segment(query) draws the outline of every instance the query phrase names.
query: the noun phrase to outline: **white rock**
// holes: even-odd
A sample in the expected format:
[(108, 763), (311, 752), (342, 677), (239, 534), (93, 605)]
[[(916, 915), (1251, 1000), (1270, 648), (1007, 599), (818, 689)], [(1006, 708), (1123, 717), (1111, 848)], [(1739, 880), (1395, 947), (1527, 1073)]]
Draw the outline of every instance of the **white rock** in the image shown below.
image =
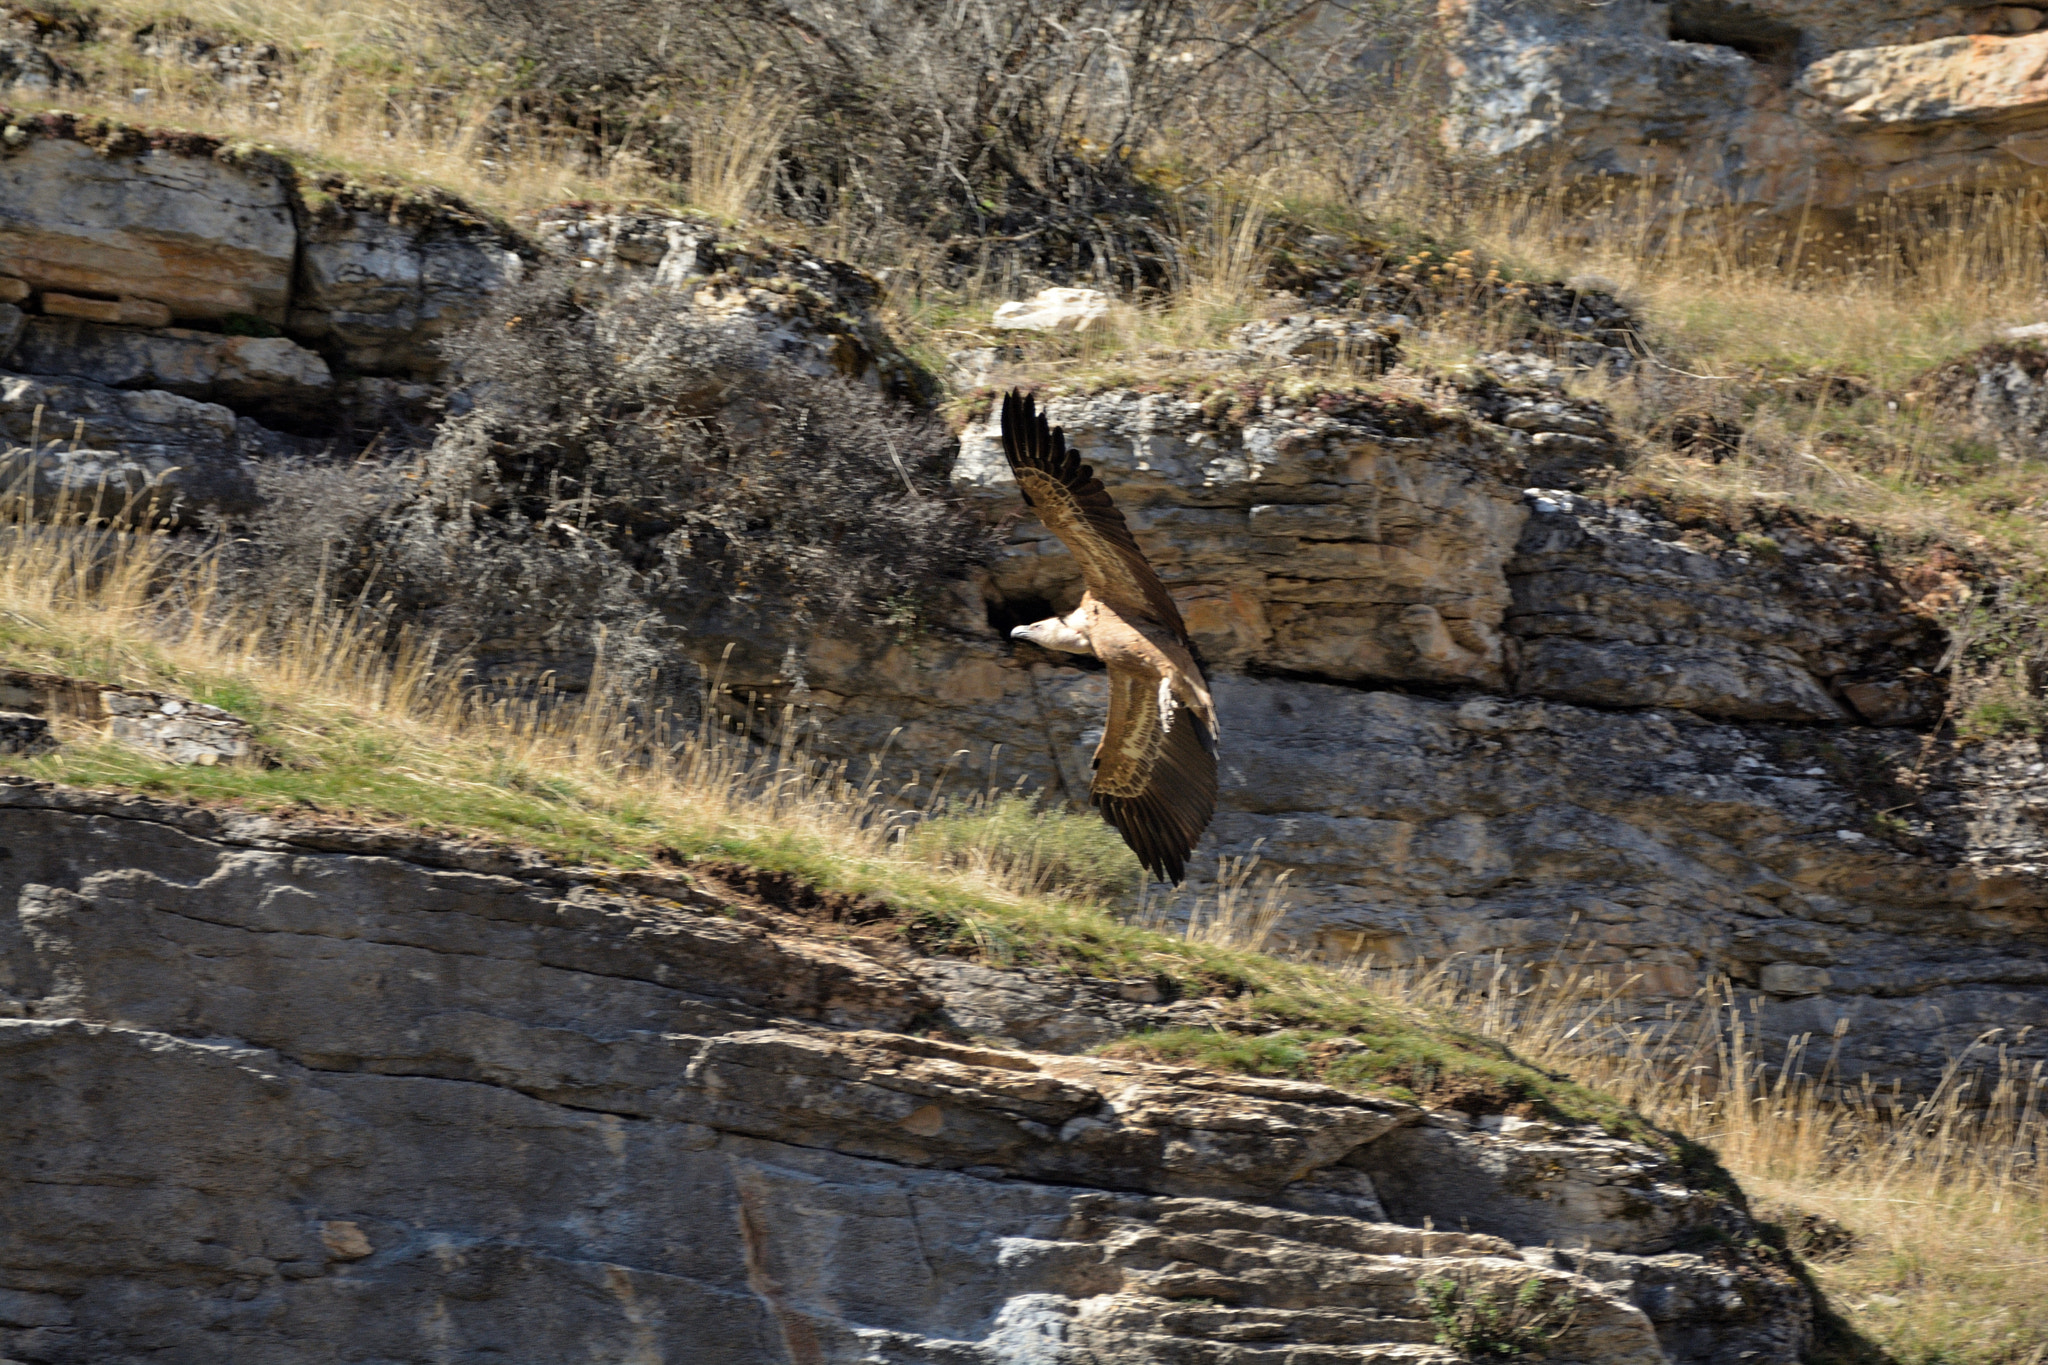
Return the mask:
[(1050, 288), (1041, 291), (1030, 300), (1005, 302), (994, 311), (993, 324), (997, 329), (1045, 331), (1082, 331), (1107, 317), (1108, 296), (1100, 291), (1082, 288)]

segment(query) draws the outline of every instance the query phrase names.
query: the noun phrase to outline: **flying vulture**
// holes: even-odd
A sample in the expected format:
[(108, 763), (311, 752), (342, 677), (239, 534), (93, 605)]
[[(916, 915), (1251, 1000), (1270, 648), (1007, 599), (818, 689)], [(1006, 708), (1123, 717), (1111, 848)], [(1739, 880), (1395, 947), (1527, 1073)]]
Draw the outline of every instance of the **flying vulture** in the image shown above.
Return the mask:
[(1107, 665), (1111, 685), (1107, 726), (1094, 754), (1091, 799), (1152, 875), (1173, 884), (1184, 880), (1185, 864), (1213, 815), (1217, 787), (1216, 746), (1218, 731), (1213, 701), (1193, 654), (1183, 619), (1099, 479), (1067, 446), (1062, 429), (1051, 428), (1030, 397), (1012, 390), (1003, 400), (1002, 439), (1005, 456), (1026, 500), (1081, 565), (1086, 590), (1073, 612), (1015, 628), (1010, 635), (1052, 649), (1095, 656)]

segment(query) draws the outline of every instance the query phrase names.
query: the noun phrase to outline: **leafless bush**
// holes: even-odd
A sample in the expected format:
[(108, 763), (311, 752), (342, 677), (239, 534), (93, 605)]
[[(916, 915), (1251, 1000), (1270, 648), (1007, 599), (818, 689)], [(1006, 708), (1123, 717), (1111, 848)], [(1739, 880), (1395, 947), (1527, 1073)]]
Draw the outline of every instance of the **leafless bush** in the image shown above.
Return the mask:
[(277, 459), (256, 464), (259, 509), (226, 531), (222, 561), (225, 590), (242, 608), (258, 611), (272, 626), (286, 626), (316, 601), (352, 601), (373, 586), (375, 567), (374, 529), (404, 503), (410, 487), (397, 464), (372, 460), (356, 463)]
[[(465, 40), (497, 69), (522, 71), (511, 102), (547, 126), (577, 128), (595, 157), (636, 156), (678, 184), (707, 178), (690, 165), (706, 146), (735, 146), (734, 110), (772, 109), (787, 125), (771, 191), (780, 211), (871, 242), (923, 241), (953, 268), (1006, 264), (1039, 275), (1157, 282), (1171, 273), (1172, 238), (1161, 230), (1163, 199), (1266, 168), (1286, 153), (1309, 147), (1352, 188), (1386, 170), (1385, 133), (1426, 62), (1422, 0), (1284, 0), (1255, 6), (1230, 0), (787, 0), (477, 0)], [(1174, 163), (1168, 176), (1140, 172), (1145, 160)]]
[(690, 673), (672, 649), (678, 635), (766, 617), (795, 643), (811, 630), (850, 620), (911, 620), (984, 552), (989, 534), (951, 500), (943, 478), (953, 443), (942, 425), (846, 378), (809, 373), (765, 351), (751, 332), (699, 316), (673, 292), (640, 291), (609, 299), (582, 299), (572, 274), (552, 274), (510, 293), (450, 353), (471, 382), (420, 468), (380, 475), (302, 470), (278, 480), (287, 497), (250, 536), (267, 571), (243, 575), (304, 597), (313, 585), (389, 604), (393, 620), (429, 629), (499, 678), (555, 672), (571, 686), (603, 657), (612, 676), (673, 682)]

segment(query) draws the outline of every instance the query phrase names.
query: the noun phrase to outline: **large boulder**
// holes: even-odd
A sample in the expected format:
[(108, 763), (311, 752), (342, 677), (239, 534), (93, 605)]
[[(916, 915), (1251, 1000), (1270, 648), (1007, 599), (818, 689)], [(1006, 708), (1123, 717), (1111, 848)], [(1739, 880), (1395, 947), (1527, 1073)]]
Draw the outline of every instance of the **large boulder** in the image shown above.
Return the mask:
[(37, 289), (153, 300), (178, 319), (217, 321), (239, 313), (279, 324), (285, 321), (298, 242), (290, 171), (272, 158), (219, 151), (200, 156), (175, 146), (152, 146), (144, 139), (93, 146), (65, 136), (33, 136), (0, 144), (0, 274), (20, 278)]
[(1595, 6), (1572, 0), (1447, 0), (1441, 10), (1454, 95), (1446, 136), (1463, 150), (1574, 176), (1619, 177), (1658, 185), (1676, 210), (1782, 225), (1804, 214), (1809, 228), (1848, 226), (1857, 209), (1959, 186), (1986, 191), (2031, 183), (2048, 156), (2048, 84), (2037, 75), (2048, 46), (2040, 9), (2016, 6), (1966, 8), (1925, 0), (1866, 6), (1819, 5), (1807, 0), (1623, 0)]

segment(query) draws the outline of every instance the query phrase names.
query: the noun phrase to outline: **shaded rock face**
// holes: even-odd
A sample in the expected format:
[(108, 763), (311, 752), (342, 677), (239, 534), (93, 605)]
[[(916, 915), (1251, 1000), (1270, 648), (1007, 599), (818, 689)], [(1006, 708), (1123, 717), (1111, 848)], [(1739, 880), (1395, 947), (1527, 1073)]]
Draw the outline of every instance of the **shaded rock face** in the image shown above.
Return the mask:
[(81, 380), (43, 380), (0, 373), (0, 438), (9, 448), (4, 459), (10, 491), (29, 491), (40, 505), (137, 521), (183, 521), (200, 514), (233, 515), (255, 509), (259, 497), (249, 457), (276, 448), (268, 432), (224, 406), (184, 398), (162, 390), (127, 391)]
[(1931, 724), (1940, 712), (1940, 692), (1927, 672), (1940, 661), (1945, 637), (1931, 617), (1909, 609), (1906, 594), (1865, 546), (1795, 526), (1729, 543), (1712, 535), (1692, 537), (1653, 511), (1611, 506), (1567, 493), (1537, 491), (1528, 496), (1532, 513), (1506, 571), (1514, 596), (1510, 627), (1518, 639), (1517, 692), (1598, 706), (1667, 706), (1730, 719), (1832, 722), (1863, 708), (1862, 719), (1882, 724)]
[(162, 391), (203, 401), (214, 401), (252, 415), (260, 414), (274, 425), (315, 423), (334, 400), (334, 380), (328, 364), (318, 354), (289, 339), (234, 336), (176, 328), (153, 330), (106, 326), (72, 319), (38, 318), (28, 324), (12, 362), (26, 374), (75, 377), (112, 388)]
[(496, 229), (475, 220), (453, 220), (445, 214), (402, 216), (386, 205), (349, 198), (306, 212), (289, 321), (291, 333), (330, 354), (349, 369), (368, 374), (437, 378), (442, 368), (436, 342), (476, 319), (490, 294), (520, 279), (525, 265)]
[(1685, 207), (1739, 213), (1851, 215), (1856, 208), (1963, 183), (1984, 189), (2029, 182), (2048, 159), (2048, 88), (2038, 75), (2048, 44), (2037, 7), (1945, 5), (1926, 0), (1884, 5), (1830, 6), (1799, 0), (1625, 0), (1597, 7), (1561, 0), (1448, 0), (1442, 9), (1456, 97), (1446, 136), (1467, 151), (1562, 166), (1567, 174), (1619, 175), (1682, 188)]
[(1806, 1291), (1769, 1262), (1684, 1245), (1747, 1241), (1754, 1226), (1654, 1152), (1589, 1130), (1440, 1113), (1313, 1085), (956, 1043), (904, 1033), (947, 1002), (907, 961), (714, 896), (682, 876), (599, 879), (495, 853), (336, 828), (314, 830), (15, 782), (0, 791), (0, 1130), (14, 1159), (0, 1173), (0, 1349), (13, 1359), (69, 1365), (149, 1353), (238, 1363), (335, 1352), (397, 1362), (584, 1356), (754, 1365), (889, 1362), (1079, 1365), (1089, 1361), (1450, 1360), (1418, 1286), (1447, 1279), (1470, 1296), (1574, 1295), (1580, 1306), (1548, 1358), (1591, 1365), (1793, 1363), (1810, 1335)]
[[(1693, 508), (1629, 505), (1517, 486), (1538, 434), (1394, 398), (1332, 412), (1274, 406), (1233, 423), (1169, 394), (1050, 397), (1047, 408), (1108, 482), (1187, 618), (1209, 667), (1224, 722), (1222, 807), (1195, 863), (1253, 852), (1292, 875), (1283, 939), (1330, 956), (1428, 962), (1498, 952), (1515, 964), (1566, 958), (1613, 974), (1643, 1003), (1684, 1002), (1716, 975), (1754, 992), (1768, 1044), (1849, 1021), (1844, 1071), (1924, 1087), (1980, 1032), (2048, 1017), (2048, 942), (2031, 745), (1952, 750), (1919, 733), (1941, 713), (1943, 634), (1930, 613), (1944, 576), (1892, 559), (1849, 527), (1789, 521), (1741, 532)], [(687, 623), (679, 648), (705, 672), (808, 717), (822, 752), (861, 761), (874, 753), (955, 782), (1043, 784), (1053, 796), (1084, 802), (1108, 698), (1104, 674), (1006, 639), (1009, 626), (1068, 607), (1081, 590), (1077, 567), (1034, 518), (1019, 515), (979, 591), (919, 629), (792, 639), (771, 617), (712, 603)], [(978, 418), (963, 435), (955, 485), (991, 518), (1021, 513), (990, 428)], [(1045, 1045), (1070, 1025), (990, 998), (975, 1029)], [(1488, 400), (1504, 418), (1532, 410), (1512, 391)]]

